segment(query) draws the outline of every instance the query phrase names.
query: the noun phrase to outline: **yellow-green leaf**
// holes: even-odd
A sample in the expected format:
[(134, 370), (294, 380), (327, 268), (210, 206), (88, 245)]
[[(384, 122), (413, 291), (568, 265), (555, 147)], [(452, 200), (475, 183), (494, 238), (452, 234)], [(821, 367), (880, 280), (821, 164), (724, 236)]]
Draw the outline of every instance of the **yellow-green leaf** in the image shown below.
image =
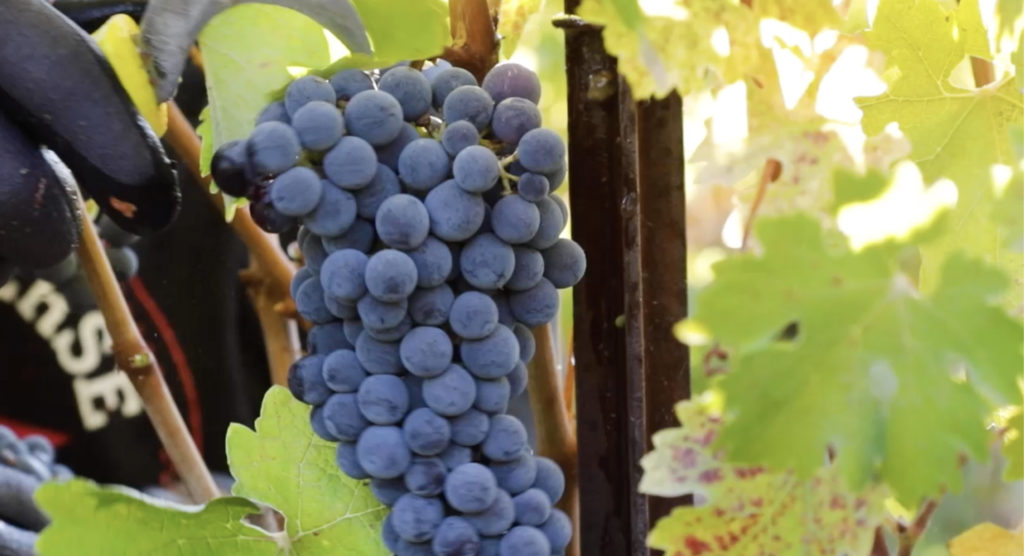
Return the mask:
[(982, 523), (971, 528), (950, 541), (949, 546), (950, 556), (1019, 556), (1024, 552), (1021, 548), (1024, 543), (1024, 535), (1020, 532), (1011, 532), (991, 523)]
[(541, 0), (502, 0), (500, 7), (497, 33), (501, 36), (501, 51), (505, 57), (509, 57), (515, 50), (520, 36), (527, 21), (531, 16), (536, 15), (541, 6)]
[(137, 43), (139, 32), (139, 27), (132, 18), (124, 14), (116, 14), (110, 18), (99, 28), (92, 35), (114, 70), (122, 86), (128, 94), (139, 113), (144, 117), (157, 135), (162, 136), (167, 130), (167, 107), (165, 103), (157, 104), (157, 98), (139, 51)]
[(278, 554), (278, 544), (266, 532), (244, 523), (242, 519), (261, 510), (251, 501), (235, 497), (218, 498), (203, 506), (183, 506), (145, 496), (128, 488), (116, 486), (103, 487), (84, 479), (74, 479), (64, 482), (53, 482), (42, 485), (35, 495), (38, 505), (51, 517), (52, 522), (40, 535), (36, 548), (42, 556), (87, 555), (153, 555), (206, 556), (214, 546), (217, 556), (257, 556)]
[(351, 479), (338, 468), (335, 460), (336, 444), (327, 442), (314, 435), (309, 424), (310, 407), (294, 399), (286, 388), (274, 386), (267, 393), (254, 431), (236, 423), (230, 426), (226, 439), (228, 460), (233, 475), (237, 481), (232, 489), (234, 493), (272, 506), (284, 515), (288, 545), (295, 554), (314, 555), (379, 556), (385, 550), (380, 539), (380, 526), (388, 510), (373, 497), (367, 482)]
[(643, 458), (644, 475), (640, 486), (641, 492), (665, 496), (695, 495), (696, 507), (680, 507), (658, 522), (649, 535), (648, 545), (674, 555), (726, 556), (830, 554), (865, 554), (872, 543), (874, 529), (883, 516), (884, 489), (874, 486), (861, 493), (850, 491), (833, 467), (823, 467), (805, 480), (790, 472), (772, 472), (760, 467), (730, 465), (711, 449), (722, 422), (696, 400), (677, 403), (676, 412), (682, 427), (660, 431), (654, 436), (655, 450)]

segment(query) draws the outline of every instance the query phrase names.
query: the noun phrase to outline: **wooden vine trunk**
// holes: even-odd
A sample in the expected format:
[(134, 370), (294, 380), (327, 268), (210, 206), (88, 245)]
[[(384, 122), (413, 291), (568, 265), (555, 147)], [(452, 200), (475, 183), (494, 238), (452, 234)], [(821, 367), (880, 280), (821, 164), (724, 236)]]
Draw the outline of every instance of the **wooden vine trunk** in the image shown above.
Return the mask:
[[(654, 522), (684, 500), (655, 499), (638, 494), (637, 488), (642, 471), (637, 461), (651, 448), (650, 435), (661, 429), (678, 425), (672, 413), (675, 402), (689, 397), (689, 351), (671, 335), (671, 326), (686, 315), (686, 259), (681, 100), (674, 94), (663, 100), (634, 102), (625, 81), (617, 75), (616, 60), (604, 51), (600, 28), (571, 17), (558, 22), (566, 31), (566, 61), (568, 85), (569, 164), (572, 235), (588, 255), (587, 276), (574, 288), (574, 339), (576, 372), (577, 436), (579, 448), (580, 544), (582, 554), (648, 555), (645, 539)], [(565, 13), (574, 14), (579, 0), (566, 0)]]

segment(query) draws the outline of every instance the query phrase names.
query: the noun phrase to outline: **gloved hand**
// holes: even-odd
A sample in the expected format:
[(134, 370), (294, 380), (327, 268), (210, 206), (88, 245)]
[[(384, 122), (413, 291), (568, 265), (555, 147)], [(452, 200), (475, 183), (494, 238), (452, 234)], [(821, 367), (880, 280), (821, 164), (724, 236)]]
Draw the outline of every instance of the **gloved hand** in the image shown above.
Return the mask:
[(76, 182), (120, 228), (140, 235), (164, 228), (173, 220), (181, 200), (175, 172), (152, 129), (140, 116), (106, 60), (90, 37), (44, 0), (6, 0), (6, 15), (0, 22), (0, 114), (0, 282), (5, 281), (11, 266), (39, 268), (55, 265), (69, 254), (77, 239), (78, 222), (77, 205), (69, 179), (58, 175), (39, 149), (43, 145), (65, 164)]

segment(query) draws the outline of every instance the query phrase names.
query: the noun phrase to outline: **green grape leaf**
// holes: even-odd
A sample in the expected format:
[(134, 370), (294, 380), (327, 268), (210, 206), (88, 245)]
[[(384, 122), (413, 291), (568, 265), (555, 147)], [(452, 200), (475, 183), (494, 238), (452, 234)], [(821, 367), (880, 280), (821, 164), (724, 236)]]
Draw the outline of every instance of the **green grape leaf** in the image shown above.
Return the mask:
[(889, 90), (880, 96), (860, 98), (858, 103), (864, 111), (863, 126), (866, 133), (872, 135), (880, 132), (889, 122), (897, 122), (912, 144), (911, 156), (920, 166), (926, 180), (933, 181), (943, 177), (951, 179), (963, 188), (987, 181), (990, 164), (1013, 164), (1009, 128), (1020, 125), (1023, 104), (1012, 80), (1008, 77), (979, 89), (965, 89), (952, 84), (950, 78), (954, 69), (967, 55), (968, 32), (982, 32), (981, 40), (985, 40), (984, 29), (972, 25), (957, 32), (957, 13), (945, 13), (935, 0), (881, 0), (874, 27), (867, 35), (867, 45), (888, 55), (890, 69), (886, 74)]
[[(1020, 396), (1016, 384), (1024, 367), (1020, 324), (990, 302), (1007, 286), (1008, 278), (997, 270), (958, 254), (947, 259), (939, 287), (925, 297), (899, 269), (904, 250), (914, 244), (890, 242), (853, 252), (842, 238), (827, 234), (809, 214), (760, 220), (756, 230), (764, 253), (738, 255), (714, 264), (715, 280), (695, 298), (696, 312), (676, 329), (682, 338), (694, 341), (713, 337), (732, 353), (729, 372), (720, 382), (730, 409), (720, 440), (731, 462), (752, 462), (809, 476), (819, 467), (828, 447), (837, 450), (837, 470), (856, 488), (878, 478), (887, 483), (904, 506), (915, 506), (923, 497), (959, 487), (958, 457), (965, 452), (981, 459), (987, 455), (986, 418), (994, 408), (1014, 402)], [(778, 333), (792, 322), (798, 323), (798, 336), (792, 341), (778, 341)]]
[(1003, 453), (1007, 462), (1003, 477), (1007, 481), (1015, 481), (1024, 479), (1024, 410), (1018, 407), (1008, 421), (1004, 435)]
[(149, 554), (204, 555), (208, 554), (250, 556), (278, 554), (279, 547), (270, 535), (241, 521), (247, 516), (259, 512), (259, 507), (250, 501), (235, 497), (218, 498), (201, 507), (179, 505), (152, 498), (125, 487), (111, 486), (104, 487), (83, 479), (72, 479), (68, 481), (46, 483), (37, 490), (35, 498), (40, 507), (52, 518), (51, 524), (42, 531), (35, 548), (42, 556), (74, 554)]
[(721, 427), (721, 419), (696, 401), (684, 401), (676, 405), (676, 413), (682, 427), (660, 431), (654, 435), (655, 449), (640, 461), (645, 470), (640, 485), (641, 492), (664, 496), (695, 495), (696, 507), (677, 507), (670, 515), (658, 521), (648, 538), (648, 545), (671, 554), (700, 554), (708, 556), (744, 556), (754, 554), (794, 555), (807, 554), (866, 554), (873, 541), (874, 530), (883, 517), (884, 488), (873, 486), (860, 493), (851, 492), (833, 466), (822, 467), (807, 479), (790, 472), (772, 472), (760, 467), (730, 465), (711, 449)]
[(288, 544), (294, 553), (303, 555), (336, 554), (376, 556), (385, 551), (380, 536), (381, 522), (388, 511), (373, 496), (366, 481), (357, 481), (346, 476), (337, 466), (335, 459), (336, 444), (327, 442), (315, 436), (309, 425), (310, 407), (292, 397), (286, 388), (275, 386), (265, 396), (260, 417), (256, 420), (255, 431), (234, 423), (229, 428), (226, 442), (229, 465), (236, 480), (232, 493), (270, 505), (285, 515)]
[(446, 45), (450, 43), (447, 2), (440, 0), (407, 0), (401, 1), (353, 0), (374, 49), (373, 55), (377, 66), (389, 65), (399, 61), (424, 59), (440, 55)]
[(503, 0), (500, 5), (497, 31), (501, 38), (501, 52), (506, 58), (511, 56), (515, 49), (528, 19), (541, 9), (541, 0)]
[[(954, 227), (944, 240), (925, 247), (922, 253), (921, 285), (923, 290), (931, 291), (939, 284), (943, 264), (953, 253), (964, 250), (1015, 274), (1024, 262), (1020, 253), (1006, 253), (1007, 245), (1015, 241), (1024, 229), (1024, 224), (1003, 227), (984, 212), (984, 208), (1000, 202), (992, 187), (991, 166), (995, 164), (1012, 165), (1016, 163), (1011, 137), (1020, 130), (1024, 116), (1024, 103), (1011, 75), (978, 89), (963, 89), (949, 81), (955, 67), (969, 54), (986, 55), (988, 44), (975, 1), (963, 2), (958, 10), (946, 14), (935, 0), (883, 0), (879, 5), (874, 27), (867, 35), (868, 45), (887, 54), (890, 70), (886, 75), (890, 90), (881, 95), (857, 100), (864, 111), (863, 128), (868, 135), (879, 133), (889, 122), (896, 122), (912, 144), (911, 158), (917, 161), (927, 182), (947, 177), (958, 185), (959, 201), (950, 219)], [(1007, 306), (1018, 306), (1021, 302), (1021, 290), (1016, 289), (1007, 296)]]
[[(660, 98), (675, 90), (683, 95), (703, 87), (708, 79), (707, 72), (714, 71), (725, 83), (738, 78), (743, 70), (755, 66), (750, 61), (758, 58), (761, 46), (750, 37), (757, 37), (757, 21), (752, 12), (735, 1), (695, 0), (667, 3), (657, 13), (643, 13), (633, 0), (584, 0), (578, 10), (578, 15), (589, 22), (604, 25), (603, 38), (606, 49), (619, 59), (618, 70), (628, 80), (634, 99), (641, 100), (652, 96)], [(727, 29), (729, 50), (725, 52), (712, 46), (712, 34), (719, 28)]]

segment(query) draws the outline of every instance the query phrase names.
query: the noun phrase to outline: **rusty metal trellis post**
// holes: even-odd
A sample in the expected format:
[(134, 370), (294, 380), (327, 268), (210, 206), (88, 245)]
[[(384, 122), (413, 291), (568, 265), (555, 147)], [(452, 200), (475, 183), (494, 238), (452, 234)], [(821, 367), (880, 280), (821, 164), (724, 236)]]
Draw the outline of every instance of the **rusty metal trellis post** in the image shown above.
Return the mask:
[[(663, 100), (635, 102), (616, 70), (616, 60), (604, 51), (600, 28), (570, 16), (556, 23), (565, 30), (569, 118), (570, 196), (574, 237), (588, 255), (587, 277), (574, 289), (574, 323), (581, 534), (580, 543), (582, 555), (648, 555), (645, 539), (654, 522), (683, 500), (652, 499), (636, 492), (641, 475), (638, 459), (650, 448), (650, 434), (662, 428), (674, 426), (673, 403), (689, 396), (688, 350), (671, 336), (671, 325), (686, 315), (686, 260), (681, 101), (676, 94)], [(566, 13), (573, 14), (579, 0), (565, 0)]]

